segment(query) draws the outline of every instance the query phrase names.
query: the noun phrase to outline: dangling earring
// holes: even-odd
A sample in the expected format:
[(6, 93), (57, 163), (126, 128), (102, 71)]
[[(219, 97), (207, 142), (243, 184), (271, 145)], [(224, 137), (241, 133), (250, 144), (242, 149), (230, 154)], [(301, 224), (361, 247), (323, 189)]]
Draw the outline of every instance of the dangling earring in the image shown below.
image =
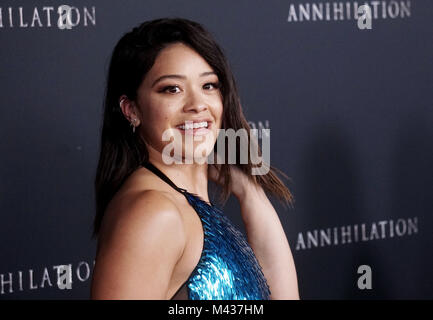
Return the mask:
[(131, 123), (132, 128), (133, 127), (132, 131), (133, 131), (134, 134), (135, 132), (135, 122), (138, 120), (134, 118), (132, 121), (134, 123)]

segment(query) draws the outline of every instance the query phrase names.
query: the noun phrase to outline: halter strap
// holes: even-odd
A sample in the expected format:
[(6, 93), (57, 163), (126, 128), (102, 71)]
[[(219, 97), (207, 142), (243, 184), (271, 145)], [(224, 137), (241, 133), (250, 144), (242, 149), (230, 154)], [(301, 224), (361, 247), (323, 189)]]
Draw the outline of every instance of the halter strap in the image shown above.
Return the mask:
[(143, 162), (142, 165), (143, 166), (150, 170), (158, 176), (168, 184), (176, 190), (181, 193), (185, 195), (185, 193), (188, 193), (186, 189), (181, 188), (177, 186), (161, 171), (151, 163), (149, 162)]

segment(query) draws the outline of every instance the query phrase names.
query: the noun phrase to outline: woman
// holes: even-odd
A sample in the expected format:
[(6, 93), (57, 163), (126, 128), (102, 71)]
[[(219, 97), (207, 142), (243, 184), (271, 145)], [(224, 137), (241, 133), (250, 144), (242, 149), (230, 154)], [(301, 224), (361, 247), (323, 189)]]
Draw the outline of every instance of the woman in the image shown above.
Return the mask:
[[(123, 36), (114, 49), (110, 64), (106, 92), (100, 156), (95, 182), (96, 192), (96, 212), (93, 237), (98, 236), (98, 245), (92, 281), (91, 299), (299, 299), (295, 266), (287, 240), (277, 214), (265, 193), (267, 191), (290, 204), (292, 199), (291, 194), (274, 172), (278, 169), (271, 168), (267, 175), (251, 175), (252, 164), (210, 164), (204, 161), (214, 150), (218, 154), (216, 139), (219, 129), (250, 129), (242, 113), (234, 78), (222, 51), (210, 35), (200, 24), (184, 19), (174, 18), (147, 21)], [(208, 196), (208, 178), (221, 185), (223, 202), (232, 194), (238, 199), (248, 241), (233, 226), (219, 208), (211, 203)], [(242, 147), (238, 142), (235, 147), (238, 155)]]

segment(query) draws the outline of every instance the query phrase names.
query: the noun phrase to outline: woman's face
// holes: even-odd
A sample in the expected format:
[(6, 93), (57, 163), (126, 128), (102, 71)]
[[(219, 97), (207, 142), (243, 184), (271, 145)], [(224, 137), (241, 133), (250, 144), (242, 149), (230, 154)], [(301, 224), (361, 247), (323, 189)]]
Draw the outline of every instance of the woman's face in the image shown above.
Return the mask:
[[(223, 110), (222, 96), (219, 87), (219, 81), (218, 77), (208, 63), (194, 50), (182, 43), (174, 43), (162, 50), (156, 59), (153, 66), (144, 79), (138, 90), (137, 103), (140, 121), (139, 131), (146, 142), (147, 146), (170, 158), (185, 163), (185, 160), (203, 163), (213, 149), (221, 123)], [(185, 129), (178, 126), (187, 125)], [(164, 162), (168, 164), (165, 157)]]

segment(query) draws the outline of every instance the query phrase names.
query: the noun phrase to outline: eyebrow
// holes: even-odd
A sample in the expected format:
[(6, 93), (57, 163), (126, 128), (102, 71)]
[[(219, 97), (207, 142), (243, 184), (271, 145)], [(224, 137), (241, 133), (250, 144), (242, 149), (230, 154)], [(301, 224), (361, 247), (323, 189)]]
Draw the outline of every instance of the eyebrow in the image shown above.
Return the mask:
[[(164, 75), (156, 79), (153, 83), (151, 87), (154, 87), (156, 83), (157, 83), (163, 80), (164, 79), (169, 78), (182, 79), (186, 79), (186, 76), (182, 75), (174, 74), (170, 74), (168, 75)], [(200, 74), (200, 78), (201, 77), (209, 75), (216, 75), (216, 73), (212, 71), (208, 71), (210, 72), (204, 72)]]

